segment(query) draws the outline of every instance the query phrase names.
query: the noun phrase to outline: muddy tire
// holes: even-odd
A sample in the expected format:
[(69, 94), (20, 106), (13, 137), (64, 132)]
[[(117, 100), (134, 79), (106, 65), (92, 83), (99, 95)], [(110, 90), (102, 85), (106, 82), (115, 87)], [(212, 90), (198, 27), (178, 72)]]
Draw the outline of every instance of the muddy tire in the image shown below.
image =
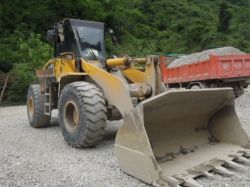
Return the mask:
[(49, 126), (50, 122), (51, 116), (45, 115), (44, 112), (44, 98), (41, 94), (39, 85), (31, 85), (28, 90), (27, 101), (27, 108), (28, 118), (31, 126), (35, 128)]
[(77, 148), (86, 147), (91, 147), (97, 145), (103, 138), (105, 131), (107, 116), (107, 111), (104, 98), (102, 93), (99, 88), (92, 84), (85, 82), (76, 82), (68, 85), (63, 88), (59, 101), (59, 122), (61, 130), (65, 140), (72, 146)]

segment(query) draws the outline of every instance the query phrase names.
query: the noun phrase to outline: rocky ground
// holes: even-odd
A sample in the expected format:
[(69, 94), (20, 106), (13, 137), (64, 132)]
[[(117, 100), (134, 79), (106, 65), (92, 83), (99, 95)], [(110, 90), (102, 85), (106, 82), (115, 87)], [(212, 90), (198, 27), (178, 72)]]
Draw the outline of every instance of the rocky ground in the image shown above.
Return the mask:
[[(127, 175), (120, 170), (117, 164), (113, 151), (115, 133), (119, 125), (118, 122), (109, 124), (104, 142), (99, 145), (95, 148), (89, 149), (76, 149), (72, 148), (64, 141), (59, 129), (56, 118), (54, 118), (51, 127), (39, 129), (34, 129), (30, 127), (27, 119), (25, 106), (19, 106), (15, 107), (0, 107), (0, 182), (0, 186), (68, 186), (107, 187), (114, 187), (125, 186), (135, 187), (149, 186), (132, 177)], [(215, 174), (210, 178), (202, 178), (198, 179), (200, 184), (211, 187), (218, 186), (250, 186), (250, 166), (245, 166), (239, 171), (233, 171), (236, 176), (228, 177)], [(250, 93), (247, 93), (236, 100), (237, 112), (243, 125), (250, 136)]]

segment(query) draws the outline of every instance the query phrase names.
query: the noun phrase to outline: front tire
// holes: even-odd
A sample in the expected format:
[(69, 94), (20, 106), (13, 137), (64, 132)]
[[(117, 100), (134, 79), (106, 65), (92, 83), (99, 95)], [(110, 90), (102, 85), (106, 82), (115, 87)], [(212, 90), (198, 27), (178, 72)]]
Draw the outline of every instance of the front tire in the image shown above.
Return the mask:
[(27, 108), (28, 118), (31, 126), (35, 128), (49, 126), (50, 122), (51, 116), (45, 115), (44, 112), (44, 96), (42, 95), (41, 94), (39, 85), (31, 85), (28, 90), (27, 101)]
[(59, 101), (59, 122), (64, 139), (72, 146), (77, 148), (86, 147), (91, 147), (97, 145), (103, 138), (105, 131), (107, 116), (107, 111), (104, 98), (102, 92), (95, 85), (85, 82), (76, 82), (68, 85), (63, 88)]

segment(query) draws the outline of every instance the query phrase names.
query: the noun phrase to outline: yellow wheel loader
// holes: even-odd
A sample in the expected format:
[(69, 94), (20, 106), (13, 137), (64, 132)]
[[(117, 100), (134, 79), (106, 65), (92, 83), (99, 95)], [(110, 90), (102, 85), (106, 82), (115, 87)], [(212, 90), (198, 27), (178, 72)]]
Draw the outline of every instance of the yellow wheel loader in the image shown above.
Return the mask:
[(195, 178), (199, 176), (210, 176), (212, 171), (223, 174), (232, 174), (227, 168), (240, 168), (240, 163), (249, 163), (250, 151), (249, 138), (243, 129), (236, 114), (234, 104), (234, 94), (232, 88), (192, 90), (178, 90), (166, 91), (161, 79), (161, 73), (159, 69), (159, 60), (157, 56), (149, 56), (145, 58), (133, 58), (126, 56), (121, 58), (105, 59), (104, 30), (104, 23), (70, 19), (66, 19), (54, 25), (54, 30), (48, 31), (48, 39), (54, 42), (55, 57), (47, 62), (42, 69), (35, 71), (39, 80), (39, 85), (31, 85), (28, 91), (27, 102), (28, 117), (32, 127), (41, 127), (49, 125), (52, 109), (59, 109), (59, 124), (65, 140), (72, 146), (78, 148), (94, 146), (100, 142), (104, 135), (107, 120), (117, 120), (121, 119), (123, 123), (117, 132), (114, 149), (118, 164), (124, 172), (154, 186), (199, 186)]

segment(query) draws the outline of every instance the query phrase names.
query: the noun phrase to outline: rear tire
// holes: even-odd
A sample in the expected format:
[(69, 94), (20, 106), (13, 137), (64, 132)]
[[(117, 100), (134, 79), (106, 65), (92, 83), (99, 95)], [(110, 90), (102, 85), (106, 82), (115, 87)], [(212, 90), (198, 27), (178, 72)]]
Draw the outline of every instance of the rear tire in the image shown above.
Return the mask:
[(27, 101), (27, 108), (28, 118), (31, 126), (35, 128), (49, 126), (50, 122), (51, 116), (45, 115), (44, 112), (44, 98), (41, 94), (40, 89), (40, 85), (31, 85), (28, 90)]
[(64, 139), (72, 146), (77, 148), (86, 147), (91, 147), (97, 145), (103, 138), (105, 131), (107, 116), (107, 111), (104, 98), (102, 92), (95, 85), (85, 82), (76, 82), (68, 85), (63, 88), (59, 101), (59, 122)]
[(193, 90), (198, 90), (202, 88), (198, 85), (193, 85), (193, 87), (192, 85), (190, 89)]

